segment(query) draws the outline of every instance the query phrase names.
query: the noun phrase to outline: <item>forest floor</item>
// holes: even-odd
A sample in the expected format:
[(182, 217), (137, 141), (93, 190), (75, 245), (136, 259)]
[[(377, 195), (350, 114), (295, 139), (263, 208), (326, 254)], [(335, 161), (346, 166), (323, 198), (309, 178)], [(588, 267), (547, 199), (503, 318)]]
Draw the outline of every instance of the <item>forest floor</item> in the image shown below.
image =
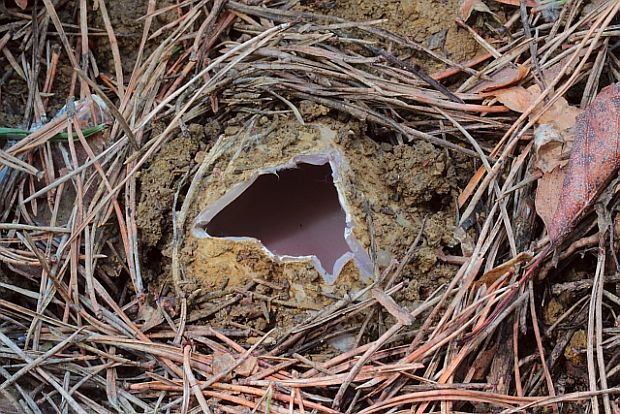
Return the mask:
[(0, 6), (0, 362), (0, 412), (211, 412), (215, 413), (552, 412), (620, 413), (620, 329), (618, 180), (620, 127), (617, 1), (409, 0), (317, 0), (87, 1), (10, 0)]

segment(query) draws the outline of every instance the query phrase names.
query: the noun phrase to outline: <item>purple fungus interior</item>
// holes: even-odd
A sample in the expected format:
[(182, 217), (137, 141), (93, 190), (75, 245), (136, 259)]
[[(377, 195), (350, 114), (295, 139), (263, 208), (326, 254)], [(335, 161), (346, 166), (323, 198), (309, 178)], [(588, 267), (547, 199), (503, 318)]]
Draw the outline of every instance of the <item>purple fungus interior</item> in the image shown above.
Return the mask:
[(340, 204), (337, 191), (332, 178), (332, 170), (329, 164), (319, 165), (300, 163), (295, 168), (279, 170), (277, 173), (260, 175), (246, 190), (214, 216), (206, 226), (207, 233), (214, 237), (250, 237), (260, 240), (267, 249), (280, 256), (316, 256), (325, 270), (332, 274), (336, 261), (350, 249), (344, 237), (346, 223), (345, 214)]

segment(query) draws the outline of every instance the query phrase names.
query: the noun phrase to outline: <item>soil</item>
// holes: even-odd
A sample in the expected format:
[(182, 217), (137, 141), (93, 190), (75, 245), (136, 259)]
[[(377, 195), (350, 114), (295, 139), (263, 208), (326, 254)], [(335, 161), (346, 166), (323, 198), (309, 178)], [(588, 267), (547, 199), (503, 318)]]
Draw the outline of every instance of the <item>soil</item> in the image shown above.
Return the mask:
[[(365, 248), (370, 249), (370, 233), (376, 238), (375, 258), (380, 272), (394, 259), (401, 259), (426, 221), (421, 245), (402, 275), (408, 283), (399, 298), (405, 305), (424, 297), (451, 278), (456, 268), (438, 261), (437, 248), (448, 249), (453, 245), (452, 228), (455, 218), (453, 198), (471, 173), (452, 155), (425, 142), (399, 146), (373, 140), (363, 123), (343, 121), (327, 108), (303, 101), (299, 106), (304, 120), (337, 131), (342, 149), (346, 152), (351, 169), (348, 198), (357, 218), (356, 237)], [(187, 277), (205, 292), (224, 289), (227, 293), (255, 279), (269, 282), (258, 287), (265, 293), (297, 307), (278, 307), (271, 316), (264, 310), (258, 310), (253, 327), (260, 330), (275, 320), (284, 323), (283, 329), (308, 309), (316, 309), (364, 286), (353, 262), (347, 265), (334, 286), (325, 285), (311, 263), (276, 263), (266, 259), (260, 245), (247, 244), (241, 247), (229, 242), (212, 243), (193, 239), (189, 225), (203, 206), (243, 176), (232, 174), (230, 180), (217, 184), (206, 181), (188, 222), (183, 260)], [(172, 207), (176, 193), (188, 186), (186, 176), (199, 163), (223, 130), (218, 123), (189, 125), (188, 131), (165, 144), (139, 175), (139, 199), (137, 221), (143, 254), (145, 278), (153, 290), (170, 283), (170, 244), (172, 237)], [(455, 0), (435, 0), (431, 2), (359, 0), (336, 1), (300, 1), (299, 7), (312, 12), (333, 14), (351, 20), (385, 19), (377, 26), (407, 37), (456, 61), (467, 60), (480, 51), (477, 43), (453, 22), (459, 1)], [(300, 125), (296, 119), (280, 118), (273, 133), (239, 160), (248, 169), (282, 160), (289, 154), (311, 149), (316, 143), (316, 128)], [(131, 74), (140, 41), (142, 22), (135, 21), (146, 12), (146, 3), (135, 0), (118, 7), (108, 7), (121, 52), (124, 74)], [(7, 126), (21, 125), (24, 111), (25, 82), (12, 75), (2, 86), (2, 105), (0, 109), (0, 124)], [(61, 64), (48, 109), (50, 116), (63, 105), (71, 90), (71, 67)], [(107, 39), (100, 41), (93, 37), (91, 47), (100, 72), (115, 74), (114, 63)], [(429, 72), (442, 69), (443, 64), (413, 53), (411, 60)], [(174, 20), (174, 13), (162, 13), (154, 19), (152, 26), (156, 29)], [(224, 136), (233, 137), (241, 127), (233, 122), (224, 126)], [(231, 309), (227, 317), (234, 318), (251, 304), (245, 303)], [(208, 298), (195, 295), (197, 312)], [(273, 120), (263, 118), (258, 127), (272, 127)], [(92, 28), (103, 27), (100, 15), (92, 23)], [(221, 170), (228, 160), (224, 158), (215, 167)], [(3, 58), (0, 62), (3, 68), (10, 66)], [(64, 13), (71, 13), (72, 7), (64, 7)], [(146, 49), (155, 47), (158, 43), (150, 42)], [(370, 206), (368, 218), (365, 205)]]
[(194, 162), (194, 158), (200, 149), (205, 147), (206, 136), (203, 127), (197, 124), (193, 124), (188, 127), (188, 136), (180, 136), (166, 144), (144, 171), (139, 174), (140, 190), (140, 199), (137, 212), (137, 223), (140, 230), (141, 241), (145, 248), (163, 247), (171, 241), (170, 227), (172, 207), (179, 179), (187, 173)]
[[(480, 47), (467, 31), (459, 27), (454, 21), (460, 6), (461, 0), (428, 0), (424, 1), (410, 0), (301, 0), (301, 6), (306, 10), (318, 13), (333, 15), (353, 21), (366, 21), (384, 19), (376, 27), (382, 28), (405, 37), (433, 50), (441, 52), (447, 57), (457, 62), (467, 61), (480, 52)], [(412, 60), (430, 73), (443, 68), (444, 65), (425, 56), (414, 54)]]

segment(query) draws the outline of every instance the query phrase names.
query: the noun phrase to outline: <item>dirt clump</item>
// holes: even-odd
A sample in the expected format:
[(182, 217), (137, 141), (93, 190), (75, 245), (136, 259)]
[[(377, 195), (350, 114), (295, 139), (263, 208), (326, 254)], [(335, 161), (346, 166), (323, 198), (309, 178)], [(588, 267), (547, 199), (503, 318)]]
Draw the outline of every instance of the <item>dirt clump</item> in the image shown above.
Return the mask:
[(585, 351), (587, 347), (587, 333), (583, 330), (577, 330), (572, 336), (570, 341), (568, 345), (564, 350), (564, 357), (574, 366), (581, 367), (585, 366), (586, 359), (585, 356)]
[(451, 186), (450, 182), (445, 179), (447, 158), (445, 153), (437, 150), (432, 144), (421, 141), (412, 146), (406, 145), (394, 146), (392, 152), (386, 154), (384, 167), (387, 182), (393, 191), (394, 197), (398, 200), (402, 200), (407, 206), (415, 206), (424, 203), (429, 203), (433, 200), (450, 194)]
[[(252, 176), (259, 169), (283, 165), (299, 154), (313, 153), (332, 145), (344, 154), (348, 170), (343, 185), (348, 210), (355, 224), (353, 232), (356, 239), (369, 254), (381, 272), (394, 260), (400, 260), (416, 237), (425, 219), (426, 223), (419, 251), (402, 275), (409, 285), (402, 298), (413, 301), (425, 296), (447, 280), (454, 271), (454, 266), (437, 264), (437, 247), (453, 245), (452, 232), (454, 218), (452, 197), (456, 187), (453, 169), (444, 151), (422, 141), (399, 146), (380, 144), (369, 138), (364, 123), (338, 121), (326, 115), (327, 111), (319, 105), (302, 105), (307, 124), (302, 125), (293, 117), (264, 119), (249, 133), (240, 126), (229, 125), (215, 146), (230, 145), (215, 162), (209, 175), (205, 177), (189, 217), (194, 217), (225, 195), (229, 189)], [(228, 238), (197, 237), (191, 226), (186, 230), (182, 261), (191, 288), (207, 292), (220, 291), (240, 293), (249, 285), (260, 285), (262, 293), (256, 305), (242, 304), (218, 311), (218, 320), (247, 324), (261, 331), (268, 326), (277, 326), (284, 329), (307, 315), (307, 311), (320, 309), (346, 294), (360, 290), (369, 282), (360, 276), (360, 270), (353, 260), (347, 263), (333, 285), (325, 283), (316, 268), (307, 260), (278, 261), (266, 254), (264, 245), (255, 239), (235, 240)], [(196, 315), (209, 313), (211, 305), (197, 297)], [(274, 305), (269, 309), (253, 308), (265, 300)]]
[(201, 148), (205, 146), (204, 141), (205, 135), (203, 126), (197, 124), (193, 124), (188, 127), (189, 133), (185, 136), (180, 136), (165, 144), (139, 176), (140, 190), (140, 199), (137, 209), (137, 223), (140, 234), (141, 241), (145, 247), (164, 247), (171, 237), (171, 215), (174, 196), (178, 188), (178, 182), (192, 166), (194, 158)]

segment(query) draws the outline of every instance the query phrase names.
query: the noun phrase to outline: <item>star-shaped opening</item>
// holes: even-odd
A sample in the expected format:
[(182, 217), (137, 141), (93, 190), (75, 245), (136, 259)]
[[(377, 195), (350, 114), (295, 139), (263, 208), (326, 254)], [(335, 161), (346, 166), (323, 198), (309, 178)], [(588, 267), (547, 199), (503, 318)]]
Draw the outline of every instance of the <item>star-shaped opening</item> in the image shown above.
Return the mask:
[(293, 168), (279, 170), (275, 173), (261, 175), (231, 202), (218, 212), (206, 225), (206, 232), (213, 237), (239, 238), (248, 237), (257, 239), (274, 254), (281, 256), (302, 257), (315, 256), (328, 274), (335, 275), (337, 261), (351, 250), (345, 239), (346, 218), (338, 198), (338, 193), (333, 181), (330, 164), (318, 165), (300, 163)]

